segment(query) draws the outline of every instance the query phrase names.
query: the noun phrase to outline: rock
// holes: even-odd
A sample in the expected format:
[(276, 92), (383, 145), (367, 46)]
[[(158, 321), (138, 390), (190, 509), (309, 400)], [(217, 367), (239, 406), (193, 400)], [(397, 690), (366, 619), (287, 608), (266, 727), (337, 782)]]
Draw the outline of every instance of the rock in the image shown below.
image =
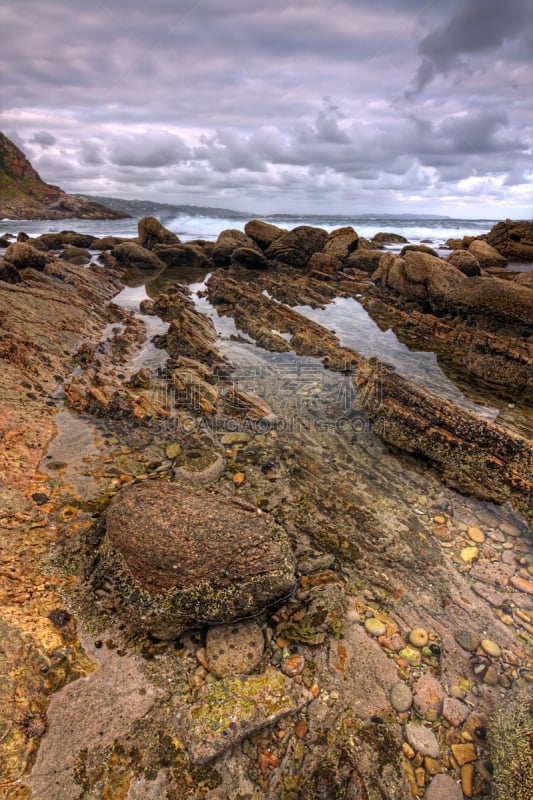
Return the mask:
[(423, 303), (429, 303), (434, 312), (443, 311), (449, 312), (448, 302), (447, 298), (454, 288), (462, 284), (466, 279), (464, 275), (452, 265), (445, 261), (427, 254), (414, 251), (408, 251), (403, 259), (398, 257), (391, 253), (383, 254), (377, 271), (374, 275), (374, 280), (381, 282), (384, 286), (397, 292), (409, 300), (417, 300)]
[(428, 674), (424, 674), (415, 681), (413, 688), (413, 699), (415, 707), (420, 716), (425, 717), (431, 713), (438, 715), (440, 714), (445, 696), (444, 690), (440, 682), (435, 678)]
[(61, 254), (61, 259), (72, 263), (76, 263), (82, 265), (86, 263), (90, 260), (91, 256), (88, 250), (78, 247), (66, 246)]
[(471, 540), (477, 544), (482, 544), (485, 540), (485, 535), (478, 526), (472, 526), (468, 528), (468, 536)]
[(255, 421), (260, 420), (266, 423), (274, 424), (278, 419), (268, 404), (260, 398), (250, 393), (246, 392), (233, 385), (222, 397), (227, 413), (232, 416), (243, 417), (247, 419)]
[(268, 605), (287, 594), (294, 585), (294, 558), (285, 532), (267, 517), (261, 517), (230, 502), (205, 493), (195, 492), (175, 484), (152, 481), (125, 488), (111, 502), (105, 517), (105, 533), (99, 549), (99, 559), (92, 577), (93, 586), (105, 579), (110, 581), (121, 613), (133, 628), (149, 631), (160, 638), (172, 638), (195, 624), (228, 622), (241, 617), (258, 614)]
[(320, 228), (302, 225), (284, 234), (273, 242), (266, 251), (266, 257), (298, 268), (306, 268), (311, 256), (316, 252), (322, 252), (328, 237), (327, 232)]
[(193, 448), (180, 453), (176, 455), (174, 465), (174, 478), (178, 481), (194, 485), (207, 485), (216, 481), (224, 472), (226, 463), (222, 455), (215, 450), (208, 448)]
[(419, 627), (415, 627), (410, 631), (409, 636), (409, 642), (416, 647), (420, 648), (424, 647), (428, 644), (429, 640), (429, 636), (427, 632), (424, 628)]
[(477, 756), (475, 746), (473, 743), (466, 743), (462, 744), (452, 744), (451, 749), (454, 757), (459, 765), (462, 766), (463, 764), (470, 763), (477, 760)]
[(420, 665), (422, 659), (420, 649), (408, 645), (399, 651), (399, 656), (407, 661), (409, 665), (415, 667)]
[(455, 250), (448, 256), (446, 260), (462, 272), (465, 276), (477, 276), (481, 275), (481, 269), (478, 261), (472, 253), (463, 249)]
[(466, 279), (460, 286), (456, 286), (446, 294), (449, 308), (454, 309), (464, 317), (473, 316), (484, 329), (496, 333), (514, 333), (528, 336), (531, 328), (533, 301), (533, 289), (518, 285), (513, 282), (485, 276)]
[(463, 794), (467, 797), (472, 797), (473, 791), (473, 781), (475, 769), (473, 764), (466, 764), (461, 767), (460, 773), (461, 779), (461, 787)]
[(125, 242), (114, 247), (112, 251), (113, 257), (122, 265), (139, 269), (160, 270), (165, 267), (165, 263), (149, 250), (134, 242)]
[(517, 538), (521, 536), (521, 532), (519, 528), (511, 523), (505, 520), (501, 522), (500, 521), (499, 526), (500, 530), (505, 534), (513, 538)]
[(262, 658), (264, 650), (264, 640), (262, 630), (254, 620), (246, 620), (227, 625), (213, 626), (208, 629), (206, 640), (206, 655), (209, 671), (218, 678), (250, 673), (257, 667)]
[(193, 703), (177, 715), (177, 732), (185, 743), (194, 764), (205, 764), (219, 756), (229, 748), (261, 728), (271, 725), (288, 714), (295, 714), (313, 699), (313, 695), (305, 688), (296, 684), (277, 670), (267, 670), (264, 674), (225, 679), (201, 687)]
[(487, 639), (483, 639), (480, 644), (485, 653), (492, 657), (497, 658), (501, 657), (502, 651), (500, 647), (496, 643), (491, 640)]
[(500, 254), (497, 250), (485, 241), (476, 239), (468, 246), (468, 251), (478, 262), (479, 266), (483, 269), (491, 267), (505, 267), (507, 263), (507, 259)]
[(498, 685), (499, 681), (499, 674), (497, 670), (493, 666), (489, 666), (483, 675), (483, 683), (489, 686), (494, 686)]
[(48, 257), (41, 251), (27, 243), (16, 242), (9, 245), (4, 254), (4, 260), (12, 265), (18, 270), (29, 268), (39, 271), (44, 270), (48, 261)]
[(469, 715), (470, 711), (467, 705), (454, 697), (445, 697), (442, 710), (442, 716), (455, 727), (458, 727), (464, 723)]
[(413, 695), (408, 685), (402, 682), (399, 682), (392, 687), (390, 695), (391, 706), (398, 712), (401, 713), (409, 710), (413, 701)]
[(391, 232), (377, 232), (372, 238), (372, 242), (375, 244), (407, 244), (408, 240), (404, 236)]
[(242, 248), (257, 250), (258, 254), (261, 254), (261, 250), (257, 244), (251, 238), (241, 231), (236, 229), (226, 229), (220, 233), (218, 237), (212, 252), (212, 258), (217, 266), (226, 266), (230, 264), (232, 253), (236, 250)]
[(308, 268), (310, 272), (325, 273), (323, 274), (332, 276), (343, 266), (340, 258), (332, 254), (320, 253), (314, 253), (311, 257), (308, 263)]
[(462, 630), (457, 630), (454, 634), (454, 638), (458, 645), (469, 652), (474, 652), (479, 645), (480, 641), (478, 637), (468, 631), (460, 629)]
[(533, 226), (530, 220), (515, 222), (509, 219), (504, 222), (497, 223), (486, 236), (487, 243), (493, 247), (502, 255), (511, 261), (518, 261), (533, 262)]
[(405, 728), (407, 741), (415, 751), (433, 758), (439, 758), (440, 753), (440, 749), (438, 741), (432, 730), (422, 725), (412, 723), (408, 723)]
[(22, 277), (18, 269), (12, 264), (8, 262), (4, 261), (0, 261), (0, 281), (11, 284), (19, 283), (22, 281)]
[(293, 655), (285, 656), (282, 660), (280, 666), (281, 671), (290, 678), (294, 678), (302, 673), (305, 667), (305, 658), (300, 654), (291, 654)]
[(446, 774), (440, 774), (433, 777), (425, 793), (425, 800), (463, 800), (463, 794), (459, 785), (452, 777)]
[(247, 269), (258, 269), (262, 270), (269, 269), (271, 265), (265, 256), (255, 248), (243, 247), (239, 247), (232, 252), (231, 257), (231, 264), (234, 266), (241, 267)]
[(526, 593), (533, 596), (533, 581), (514, 575), (510, 578), (510, 582), (513, 587), (519, 591)]
[(245, 234), (251, 239), (263, 250), (267, 250), (270, 245), (283, 234), (287, 233), (287, 231), (275, 225), (258, 220), (251, 220), (245, 224)]
[(438, 258), (438, 253), (432, 248), (426, 245), (420, 244), (409, 244), (404, 246), (400, 252), (400, 256), (404, 256), (409, 250), (425, 253), (433, 256)]
[(364, 624), (365, 630), (373, 636), (378, 637), (384, 635), (386, 632), (387, 628), (385, 623), (379, 619), (374, 617), (372, 617), (365, 620)]
[(56, 233), (48, 233), (42, 234), (34, 239), (32, 243), (39, 249), (46, 250), (60, 250), (68, 246), (86, 249), (91, 249), (96, 238), (91, 234), (84, 234), (73, 231), (63, 231)]
[(146, 249), (152, 250), (155, 245), (171, 245), (180, 244), (180, 240), (176, 234), (165, 228), (157, 218), (153, 216), (148, 216), (140, 219), (138, 223), (138, 234), (139, 244)]
[(231, 432), (224, 435), (221, 439), (221, 444), (227, 446), (231, 447), (238, 444), (247, 444), (250, 440), (250, 435), (245, 432)]
[(127, 239), (123, 237), (118, 237), (111, 235), (109, 235), (95, 240), (91, 243), (90, 249), (102, 251), (111, 250), (116, 246), (127, 241)]
[(359, 236), (355, 230), (350, 226), (340, 228), (336, 229), (329, 234), (325, 243), (323, 250), (324, 254), (333, 256), (339, 259), (344, 259), (357, 249), (359, 242)]
[(359, 249), (343, 260), (345, 268), (360, 270), (372, 275), (379, 266), (380, 261), (384, 254), (382, 250), (363, 249)]
[(183, 244), (167, 245), (159, 244), (155, 245), (153, 249), (154, 254), (165, 263), (166, 267), (187, 267), (193, 269), (198, 269), (209, 268), (212, 264), (211, 260), (205, 251), (197, 245), (189, 243)]

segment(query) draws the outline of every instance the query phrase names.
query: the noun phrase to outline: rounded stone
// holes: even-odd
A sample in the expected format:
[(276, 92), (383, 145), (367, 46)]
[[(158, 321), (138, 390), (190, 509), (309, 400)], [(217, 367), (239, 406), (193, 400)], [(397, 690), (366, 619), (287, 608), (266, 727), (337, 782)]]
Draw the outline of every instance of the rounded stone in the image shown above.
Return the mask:
[(478, 544), (482, 544), (485, 540), (485, 536), (481, 529), (477, 526), (471, 526), (468, 530), (468, 536), (470, 540)]
[(305, 658), (299, 654), (293, 654), (283, 658), (280, 665), (280, 668), (283, 673), (289, 677), (293, 678), (301, 674), (305, 667)]
[(409, 645), (400, 650), (398, 655), (406, 661), (411, 666), (415, 667), (421, 665), (422, 658), (420, 650)]
[(454, 697), (446, 697), (443, 702), (442, 715), (453, 727), (459, 727), (466, 720), (469, 715), (470, 711), (467, 705)]
[(258, 614), (266, 607), (290, 593), (295, 585), (295, 563), (287, 533), (267, 516), (260, 516), (230, 501), (201, 490), (195, 490), (164, 481), (149, 481), (124, 488), (112, 501), (106, 513), (105, 524), (90, 580), (95, 589), (105, 583), (109, 586), (119, 614), (134, 629), (150, 632), (160, 638), (171, 638), (198, 624), (224, 623)]
[(364, 626), (367, 632), (371, 634), (372, 636), (377, 637), (381, 636), (385, 634), (387, 629), (385, 623), (374, 617), (372, 617), (365, 620)]
[(498, 644), (489, 639), (482, 639), (481, 642), (481, 647), (490, 657), (498, 658), (502, 655), (502, 651)]
[(416, 647), (420, 648), (424, 647), (428, 644), (429, 640), (429, 636), (427, 632), (424, 628), (420, 627), (415, 627), (410, 631), (409, 636), (409, 642)]
[(247, 620), (227, 625), (213, 626), (208, 629), (206, 640), (206, 657), (209, 671), (218, 678), (241, 674), (248, 674), (256, 668), (262, 659), (264, 648), (264, 639), (262, 631), (258, 624), (253, 620)]
[(505, 534), (514, 538), (517, 538), (521, 536), (521, 532), (519, 528), (511, 523), (506, 521), (502, 521), (499, 525), (500, 530)]
[(457, 643), (465, 650), (469, 652), (474, 652), (480, 644), (479, 638), (473, 634), (468, 631), (464, 630), (459, 630), (454, 633), (454, 638)]
[(475, 546), (467, 546), (461, 550), (460, 555), (461, 559), (466, 563), (470, 563), (478, 558), (479, 554), (479, 549)]
[(492, 686), (496, 686), (499, 681), (499, 675), (497, 671), (493, 666), (489, 666), (486, 671), (483, 677), (483, 682), (487, 685)]
[(392, 687), (390, 694), (390, 699), (392, 707), (398, 712), (401, 713), (407, 711), (411, 707), (413, 700), (413, 695), (408, 685), (402, 682), (399, 682)]
[(463, 800), (463, 793), (459, 784), (450, 776), (446, 774), (440, 774), (433, 777), (425, 793), (425, 800)]
[(438, 741), (432, 730), (422, 725), (418, 725), (413, 723), (406, 724), (406, 737), (408, 742), (415, 751), (433, 758), (439, 758), (440, 753), (440, 749)]
[(225, 459), (215, 450), (208, 448), (193, 448), (177, 455), (174, 470), (174, 475), (176, 480), (194, 484), (206, 485), (215, 482), (223, 473), (225, 469)]
[(415, 683), (413, 689), (414, 706), (419, 714), (424, 717), (431, 713), (437, 715), (440, 713), (445, 696), (444, 689), (438, 680), (429, 674), (423, 674)]

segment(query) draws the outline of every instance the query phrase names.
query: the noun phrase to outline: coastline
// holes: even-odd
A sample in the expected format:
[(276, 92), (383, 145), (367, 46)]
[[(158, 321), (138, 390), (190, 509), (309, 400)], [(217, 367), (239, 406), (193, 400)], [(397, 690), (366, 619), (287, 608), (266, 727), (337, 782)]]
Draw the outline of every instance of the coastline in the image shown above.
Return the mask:
[[(47, 724), (51, 744), (37, 753), (37, 769), (27, 783), (39, 800), (94, 786), (122, 785), (129, 798), (157, 782), (179, 796), (180, 786), (205, 784), (202, 796), (213, 798), (246, 785), (273, 798), (288, 798), (303, 790), (315, 791), (321, 781), (336, 792), (342, 781), (363, 787), (379, 784), (384, 796), (408, 797), (431, 780), (431, 769), (406, 749), (402, 731), (421, 720), (441, 737), (441, 767), (461, 781), (465, 772), (452, 761), (453, 746), (475, 743), (479, 797), (489, 781), (482, 773), (485, 742), (475, 734), (489, 712), (531, 675), (531, 614), (522, 563), (529, 551), (525, 522), (507, 508), (486, 510), (444, 486), (426, 466), (436, 451), (424, 451), (424, 470), (405, 461), (411, 485), (406, 487), (395, 455), (377, 447), (379, 412), (390, 396), (393, 428), (414, 401), (404, 399), (397, 380), (367, 389), (364, 416), (375, 424), (350, 440), (325, 437), (323, 449), (316, 449), (317, 427), (294, 436), (268, 423), (254, 429), (276, 397), (242, 398), (228, 410), (223, 398), (234, 384), (224, 373), (229, 356), (220, 351), (213, 322), (199, 312), (183, 284), (172, 290), (172, 282), (192, 267), (170, 267), (126, 273), (131, 252), (120, 261), (103, 251), (103, 267), (73, 266), (53, 255), (41, 272), (22, 268), (23, 281), (6, 287), (11, 296), (40, 300), (28, 319), (7, 299), (2, 316), (9, 323), (6, 382), (10, 448), (3, 451), (8, 479), (4, 523), (6, 569), (23, 579), (3, 617), (15, 670), (27, 670), (10, 738), (7, 789), (29, 769)], [(299, 656), (308, 666), (293, 679), (312, 693), (309, 704), (258, 728), (250, 748), (239, 742), (202, 771), (190, 761), (191, 742), (182, 743), (189, 707), (214, 684), (202, 648), (202, 627), (198, 640), (185, 638), (179, 659), (173, 646), (146, 638), (125, 639), (105, 596), (91, 610), (82, 561), (96, 520), (120, 486), (168, 477), (177, 467), (172, 445), (185, 452), (198, 448), (222, 454), (227, 467), (207, 493), (218, 493), (269, 515), (288, 530), (301, 574), (296, 594), (259, 617), (266, 643), (262, 674), (273, 675), (284, 659)], [(267, 353), (300, 353), (299, 357), (326, 357), (327, 372), (314, 372), (319, 388), (327, 387), (322, 407), (330, 407), (339, 391), (333, 373), (348, 363), (360, 391), (375, 372), (375, 365), (341, 346), (333, 334), (292, 311), (293, 305), (327, 303), (338, 294), (363, 297), (368, 307), (378, 302), (375, 277), (354, 267), (335, 271), (323, 260), (307, 273), (289, 264), (270, 273), (229, 263), (212, 265), (212, 244), (179, 252), (180, 257), (197, 258), (204, 273), (218, 267), (204, 289), (213, 312), (228, 315)], [(68, 709), (55, 703), (55, 715), (44, 721), (48, 695), (94, 670), (77, 641), (76, 616), (100, 634), (103, 619), (111, 628), (104, 648), (120, 650), (150, 702), (139, 707), (122, 729), (110, 729), (122, 744), (117, 762), (97, 740), (81, 774), (79, 752), (69, 752), (56, 787), (43, 777), (64, 751)], [(70, 359), (78, 368), (64, 387), (69, 408), (90, 418), (102, 447), (95, 500), (72, 491), (58, 466), (56, 482), (38, 468), (51, 438), (57, 377), (71, 371)], [(440, 456), (442, 467), (464, 492), (483, 482), (487, 451), (510, 474), (508, 482), (497, 470), (486, 499), (500, 498), (496, 487), (526, 492), (527, 472), (516, 433), (498, 433), (508, 450), (490, 451), (491, 424), (477, 420), (458, 462)], [(171, 324), (161, 343), (171, 357), (163, 379), (185, 388), (179, 405), (170, 407), (163, 383), (150, 374), (134, 386), (127, 365), (143, 340), (143, 327), (135, 317), (108, 304), (127, 280), (144, 282), (151, 295), (143, 310)], [(434, 720), (416, 707), (401, 712), (390, 708), (389, 691), (400, 680), (414, 689), (432, 677), (442, 686), (455, 685), (465, 673), (471, 685), (446, 700), (467, 700), (479, 725), (455, 724), (441, 715), (443, 696)], [(479, 644), (472, 657), (457, 641), (457, 632), (467, 629), (497, 642), (500, 655), (491, 655)], [(131, 726), (158, 768), (135, 764), (124, 736)], [(419, 429), (423, 442), (430, 441), (438, 410), (424, 393), (419, 402), (431, 416)], [(431, 337), (456, 340), (428, 318), (416, 333), (433, 346)], [(452, 408), (450, 429), (457, 441), (471, 423)], [(408, 644), (415, 627), (427, 631), (435, 650)], [(173, 741), (155, 748), (155, 733), (172, 719)], [(394, 445), (411, 450), (413, 428), (395, 433)], [(55, 557), (33, 572), (25, 574), (28, 552), (38, 565), (51, 547)], [(221, 426), (188, 430), (190, 421), (211, 420), (221, 413)], [(22, 710), (34, 720), (29, 739), (20, 723)], [(342, 444), (339, 465), (330, 467), (331, 447)], [(101, 694), (101, 713), (112, 720), (113, 710)], [(492, 344), (499, 364), (505, 356), (500, 339)], [(336, 730), (336, 740), (326, 744), (321, 736), (326, 729)], [(66, 573), (50, 578), (50, 566), (61, 563)], [(489, 667), (497, 674), (496, 685), (484, 681)], [(233, 432), (243, 441), (223, 444), (223, 437)], [(310, 425), (308, 405), (295, 410)], [(20, 737), (30, 743), (19, 763)], [(457, 349), (460, 356), (473, 345), (464, 339)], [(96, 344), (108, 325), (108, 346)], [(97, 469), (99, 443), (88, 471)], [(461, 469), (477, 481), (462, 484)], [(487, 345), (494, 331), (483, 334), (484, 359)], [(451, 735), (470, 729), (471, 740)], [(152, 256), (167, 253), (152, 244)], [(116, 659), (111, 674), (120, 679)], [(312, 623), (326, 609), (321, 624)], [(423, 419), (416, 412), (409, 424)]]

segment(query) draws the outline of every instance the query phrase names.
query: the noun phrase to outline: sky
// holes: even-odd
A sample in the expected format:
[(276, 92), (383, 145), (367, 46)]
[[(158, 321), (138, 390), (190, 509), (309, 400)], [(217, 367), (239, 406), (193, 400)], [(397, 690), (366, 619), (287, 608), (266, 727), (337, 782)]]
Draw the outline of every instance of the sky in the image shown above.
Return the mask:
[(0, 9), (1, 48), (0, 129), (24, 150), (43, 179), (70, 192), (183, 204), (219, 206), (257, 214), (280, 213), (301, 214), (428, 213), (470, 218), (530, 218), (533, 195), (533, 3), (529, 0), (279, 0), (47, 0), (4, 0)]

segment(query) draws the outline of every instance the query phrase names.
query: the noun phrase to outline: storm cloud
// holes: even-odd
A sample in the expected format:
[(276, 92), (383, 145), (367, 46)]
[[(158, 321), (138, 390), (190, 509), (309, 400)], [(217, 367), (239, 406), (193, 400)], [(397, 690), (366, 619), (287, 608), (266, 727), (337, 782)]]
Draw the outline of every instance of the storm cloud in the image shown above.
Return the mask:
[(7, 0), (0, 11), (4, 42), (0, 50), (2, 130), (26, 151), (43, 178), (70, 191), (206, 205), (220, 205), (257, 213), (289, 212), (346, 213), (410, 211), (494, 217), (529, 214), (533, 129), (531, 108), (533, 17), (529, 0), (440, 0), (438, 4), (420, 0), (334, 0), (327, 4), (313, 0), (273, 1), (259, 6), (240, 0), (110, 0), (107, 4), (84, 0)]

